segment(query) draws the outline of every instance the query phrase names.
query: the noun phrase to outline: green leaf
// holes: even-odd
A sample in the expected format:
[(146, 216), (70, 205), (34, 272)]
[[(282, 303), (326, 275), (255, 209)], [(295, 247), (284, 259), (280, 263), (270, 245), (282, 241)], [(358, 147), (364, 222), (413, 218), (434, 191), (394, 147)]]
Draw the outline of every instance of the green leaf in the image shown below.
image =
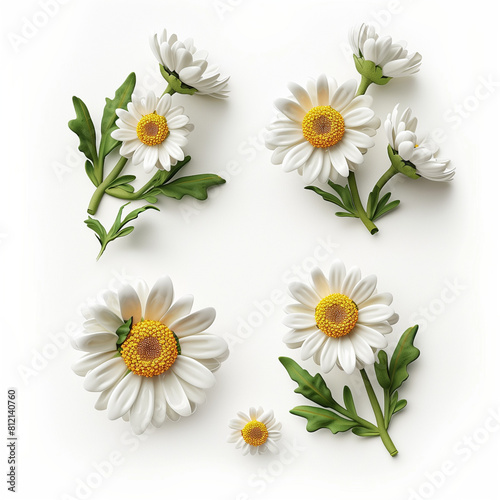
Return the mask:
[(379, 432), (374, 430), (359, 426), (354, 427), (350, 430), (356, 435), (364, 437), (368, 437), (379, 436), (380, 434)]
[(385, 351), (381, 350), (378, 354), (378, 362), (375, 362), (374, 367), (376, 376), (379, 383), (382, 388), (386, 389), (390, 389), (391, 381), (389, 376), (388, 367), (388, 357)]
[(131, 327), (133, 322), (133, 317), (130, 318), (116, 330), (116, 334), (118, 335), (118, 339), (116, 343), (118, 347), (119, 346), (123, 343), (130, 332)]
[(331, 181), (328, 181), (329, 186), (337, 192), (341, 198), (344, 205), (347, 210), (353, 213), (357, 212), (356, 211), (350, 190), (347, 186), (342, 186)]
[(346, 212), (335, 212), (335, 215), (339, 217), (345, 217), (358, 218), (358, 216), (352, 213)]
[(118, 109), (125, 109), (128, 103), (130, 102), (132, 93), (135, 87), (136, 81), (135, 73), (131, 73), (117, 90), (113, 99), (106, 98), (106, 103), (103, 112), (101, 124), (101, 141), (99, 150), (101, 158), (101, 160), (120, 144), (120, 141), (115, 140), (110, 136), (111, 132), (117, 129), (116, 122), (117, 118), (116, 111)]
[(99, 184), (95, 175), (94, 168), (92, 164), (89, 160), (86, 160), (85, 164), (85, 168), (87, 175), (96, 188)]
[(391, 358), (389, 369), (389, 374), (391, 382), (390, 390), (390, 394), (393, 394), (409, 376), (407, 369), (408, 365), (419, 357), (420, 352), (413, 344), (418, 328), (418, 324), (412, 327), (407, 329), (402, 335)]
[(305, 189), (310, 190), (321, 196), (324, 200), (334, 204), (346, 210), (348, 210), (341, 201), (341, 200), (334, 195), (323, 190), (315, 186), (306, 186)]
[(158, 200), (158, 198), (154, 196), (152, 196), (148, 194), (142, 198), (147, 201), (149, 202), (147, 203), (156, 203)]
[(406, 407), (407, 403), (407, 401), (403, 399), (401, 400), (399, 400), (395, 406), (393, 412), (393, 414), (397, 413)]
[(120, 237), (123, 237), (129, 234), (134, 230), (133, 226), (125, 228), (124, 227), (127, 223), (137, 218), (139, 214), (149, 209), (160, 210), (156, 207), (148, 205), (132, 211), (123, 220), (121, 220), (123, 209), (130, 203), (128, 203), (120, 207), (116, 218), (109, 232), (107, 232), (101, 223), (96, 219), (90, 217), (84, 221), (90, 229), (94, 230), (101, 245), (101, 249), (97, 257), (97, 261), (101, 256), (110, 242)]
[(80, 141), (78, 149), (94, 164), (97, 162), (98, 158), (96, 146), (96, 135), (94, 125), (87, 107), (83, 101), (77, 97), (73, 95), (73, 103), (76, 114), (76, 118), (68, 122), (69, 128), (79, 137)]
[(386, 205), (382, 208), (377, 210), (374, 216), (373, 217), (373, 221), (377, 220), (378, 219), (389, 212), (394, 209), (400, 204), (400, 200), (395, 200), (390, 203)]
[(353, 55), (356, 68), (359, 73), (378, 85), (386, 85), (392, 78), (383, 75), (383, 71), (381, 67), (376, 65), (373, 61), (365, 60), (363, 57), (359, 56)]
[(314, 432), (322, 428), (327, 428), (334, 434), (347, 431), (359, 425), (355, 422), (341, 417), (327, 409), (309, 406), (298, 406), (289, 411), (293, 414), (307, 419), (306, 431), (310, 432)]
[(188, 195), (193, 197), (199, 200), (203, 200), (207, 199), (208, 195), (207, 191), (210, 187), (226, 183), (224, 179), (214, 174), (198, 174), (179, 178), (167, 184), (158, 187), (165, 196), (180, 200), (183, 196)]
[(126, 192), (127, 193), (133, 193), (134, 191), (134, 187), (128, 184), (123, 184), (116, 188)]
[(133, 175), (123, 175), (114, 180), (111, 184), (109, 184), (108, 188), (119, 186), (123, 184), (127, 184), (134, 181), (137, 177)]
[(352, 393), (349, 387), (348, 386), (344, 386), (343, 395), (344, 404), (347, 410), (353, 415), (357, 415), (357, 414)]
[(369, 195), (367, 203), (367, 214), (370, 220), (373, 220), (374, 215), (378, 204), (378, 200), (379, 190), (377, 191), (373, 190)]
[(298, 386), (294, 392), (301, 394), (308, 399), (324, 407), (335, 408), (339, 406), (337, 402), (333, 398), (330, 391), (323, 378), (319, 373), (312, 377), (307, 370), (300, 367), (300, 365), (290, 358), (286, 357), (279, 357), (279, 360), (287, 371), (291, 379), (297, 382)]
[[(156, 173), (154, 177), (157, 177), (158, 182), (155, 182), (155, 186), (159, 186), (167, 183), (171, 179), (191, 160), (191, 156), (187, 156), (181, 161), (177, 162), (175, 166), (172, 166), (170, 171), (160, 170)], [(160, 194), (159, 192), (154, 194)]]

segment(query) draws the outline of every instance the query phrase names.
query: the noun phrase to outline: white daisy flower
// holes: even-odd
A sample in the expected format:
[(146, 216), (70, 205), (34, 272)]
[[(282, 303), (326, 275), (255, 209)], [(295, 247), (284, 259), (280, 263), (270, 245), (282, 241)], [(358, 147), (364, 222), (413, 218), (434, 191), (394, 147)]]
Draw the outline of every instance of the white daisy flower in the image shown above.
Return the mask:
[(420, 138), (416, 136), (417, 118), (412, 116), (412, 110), (407, 107), (399, 117), (398, 103), (391, 114), (389, 114), (384, 125), (387, 137), (390, 145), (394, 152), (404, 160), (411, 163), (418, 175), (433, 181), (450, 181), (454, 176), (455, 172), (455, 168), (448, 168), (449, 160), (438, 159), (434, 157), (438, 150), (438, 146), (427, 138)]
[(237, 413), (237, 418), (233, 419), (229, 422), (229, 426), (232, 430), (228, 438), (228, 442), (232, 443), (236, 443), (236, 448), (242, 448), (243, 456), (249, 453), (253, 455), (257, 453), (261, 454), (267, 452), (268, 450), (272, 453), (278, 453), (279, 449), (276, 443), (281, 437), (281, 423), (277, 422), (275, 418), (272, 410), (264, 411), (261, 406), (257, 409), (251, 407), (248, 414), (241, 411)]
[(167, 419), (174, 420), (193, 414), (197, 405), (205, 402), (205, 391), (215, 384), (214, 372), (228, 355), (228, 346), (223, 338), (204, 332), (215, 320), (215, 309), (207, 308), (191, 313), (193, 298), (190, 294), (175, 301), (172, 282), (168, 276), (161, 277), (149, 292), (146, 284), (140, 280), (135, 287), (126, 284), (117, 291), (105, 290), (97, 301), (84, 308), (84, 330), (73, 339), (74, 347), (87, 353), (72, 367), (76, 374), (84, 377), (84, 389), (100, 394), (95, 406), (99, 410), (107, 410), (109, 419), (114, 420), (122, 417), (131, 422), (133, 431), (137, 434), (143, 433), (151, 422), (157, 428)]
[(366, 61), (370, 61), (382, 69), (383, 76), (391, 78), (409, 76), (419, 71), (422, 57), (419, 53), (410, 53), (404, 48), (405, 42), (403, 44), (393, 43), (390, 36), (379, 37), (372, 25), (363, 24), (350, 28), (349, 37), (349, 41), (352, 50), (355, 56), (362, 58)]
[[(150, 45), (156, 58), (166, 73), (165, 77), (173, 77), (188, 88), (173, 88), (178, 92), (185, 93), (197, 93), (201, 95), (207, 95), (218, 98), (226, 98), (228, 94), (228, 83), (229, 77), (221, 78), (218, 68), (207, 63), (208, 53), (203, 50), (197, 50), (193, 43), (193, 39), (189, 38), (183, 42), (179, 40), (176, 34), (167, 37), (167, 31), (163, 30), (160, 35), (156, 34), (150, 38)], [(171, 85), (176, 83), (174, 79), (167, 79)], [(189, 92), (190, 89), (197, 91)]]
[(185, 156), (183, 149), (188, 143), (187, 136), (193, 127), (181, 106), (172, 106), (172, 97), (167, 94), (159, 98), (150, 90), (145, 97), (141, 98), (133, 93), (131, 101), (126, 109), (117, 109), (116, 112), (119, 118), (116, 122), (118, 128), (111, 133), (112, 138), (123, 142), (119, 153), (124, 157), (131, 158), (134, 165), (142, 164), (146, 173), (150, 173), (156, 168), (169, 171), (178, 161), (183, 161)]
[(359, 268), (354, 267), (347, 272), (343, 263), (338, 260), (332, 264), (328, 280), (319, 268), (312, 269), (312, 287), (296, 281), (289, 286), (291, 294), (298, 302), (286, 307), (287, 315), (283, 323), (292, 329), (284, 335), (284, 342), (291, 348), (301, 348), (301, 358), (305, 360), (311, 357), (326, 374), (336, 365), (347, 373), (352, 373), (356, 367), (360, 369), (375, 362), (375, 350), (384, 348), (388, 345), (385, 335), (392, 331), (391, 325), (398, 321), (398, 317), (390, 306), (393, 300), (391, 293), (376, 293), (377, 278), (373, 275), (362, 278)]
[(274, 122), (270, 125), (266, 139), (266, 146), (273, 151), (272, 164), (282, 164), (286, 173), (295, 170), (305, 177), (306, 182), (310, 183), (317, 179), (325, 184), (329, 179), (335, 182), (339, 176), (345, 177), (363, 161), (363, 153), (375, 144), (372, 138), (380, 124), (380, 120), (374, 116), (374, 111), (369, 107), (373, 99), (369, 96), (356, 96), (356, 83), (353, 79), (339, 86), (334, 80), (322, 75), (315, 81), (310, 79), (306, 89), (294, 83), (287, 85), (295, 99), (280, 98), (274, 104), (281, 113)]

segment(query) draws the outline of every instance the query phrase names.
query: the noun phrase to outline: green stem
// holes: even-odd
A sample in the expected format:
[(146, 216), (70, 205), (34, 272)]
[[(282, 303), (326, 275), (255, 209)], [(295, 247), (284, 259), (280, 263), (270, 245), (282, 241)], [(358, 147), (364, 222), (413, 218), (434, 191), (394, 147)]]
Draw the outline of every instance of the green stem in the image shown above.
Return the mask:
[(119, 187), (109, 188), (106, 189), (106, 194), (107, 194), (116, 198), (127, 200), (136, 200), (141, 199), (144, 194), (151, 189), (155, 187), (158, 181), (159, 173), (156, 173), (144, 186), (137, 191), (130, 193), (124, 190)]
[(355, 206), (357, 211), (357, 215), (361, 220), (372, 235), (379, 231), (376, 225), (369, 218), (361, 202), (358, 190), (354, 172), (350, 171), (348, 178), (348, 182), (351, 193), (353, 200)]
[(381, 438), (386, 448), (391, 456), (395, 456), (399, 452), (396, 448), (389, 435), (385, 426), (384, 418), (377, 398), (372, 385), (364, 368), (360, 370), (360, 371), (368, 396), (375, 415), (378, 429)]
[(393, 177), (398, 174), (398, 170), (396, 169), (391, 165), (387, 171), (382, 175), (375, 185), (373, 191), (377, 190), (377, 195), (379, 194), (381, 190), (389, 180)]
[(176, 92), (176, 90), (172, 87), (170, 83), (168, 83), (168, 85), (166, 89), (162, 95), (168, 94), (170, 95), (174, 95)]
[(387, 430), (390, 422), (391, 415), (390, 417), (390, 398), (389, 389), (384, 389), (384, 421), (385, 427)]
[(356, 96), (363, 95), (365, 94), (368, 88), (373, 82), (369, 79), (363, 75), (362, 75), (360, 84), (357, 91)]
[(126, 164), (128, 160), (127, 158), (121, 157), (113, 169), (103, 182), (102, 181), (95, 191), (90, 201), (89, 206), (87, 212), (91, 215), (95, 214), (99, 206), (101, 200), (110, 184), (119, 176)]
[(345, 410), (342, 406), (338, 405), (333, 405), (332, 408), (333, 409), (342, 415), (343, 415), (349, 419), (353, 420), (360, 424), (362, 426), (368, 429), (375, 430), (373, 431), (378, 431), (378, 427), (373, 424), (370, 422), (362, 418), (357, 415), (353, 415), (349, 411)]

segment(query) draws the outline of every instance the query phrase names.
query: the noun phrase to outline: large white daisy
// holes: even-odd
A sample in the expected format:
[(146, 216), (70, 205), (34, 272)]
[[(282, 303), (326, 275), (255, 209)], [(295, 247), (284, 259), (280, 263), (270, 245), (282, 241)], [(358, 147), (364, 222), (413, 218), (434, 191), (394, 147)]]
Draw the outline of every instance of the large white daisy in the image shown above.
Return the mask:
[(398, 103), (392, 112), (388, 114), (384, 126), (389, 143), (393, 150), (397, 154), (404, 160), (411, 163), (415, 169), (417, 174), (427, 179), (435, 181), (449, 181), (454, 177), (455, 169), (449, 167), (449, 160), (439, 159), (434, 157), (439, 148), (434, 142), (425, 137), (418, 137), (416, 133), (417, 123), (417, 118), (412, 116), (412, 109), (406, 108), (399, 117)]
[(166, 419), (176, 420), (181, 416), (191, 415), (199, 404), (205, 402), (205, 390), (216, 384), (213, 373), (228, 356), (228, 347), (223, 338), (204, 332), (215, 320), (215, 309), (207, 308), (191, 313), (193, 297), (189, 295), (180, 298), (174, 302), (173, 286), (170, 277), (166, 276), (159, 279), (150, 291), (145, 283), (141, 281), (134, 286), (124, 285), (117, 292), (108, 290), (102, 293), (98, 300), (86, 306), (82, 312), (86, 319), (83, 330), (73, 340), (74, 347), (87, 353), (72, 368), (79, 375), (85, 377), (84, 389), (100, 394), (95, 406), (99, 410), (107, 410), (109, 419), (113, 420), (122, 417), (131, 422), (133, 431), (137, 434), (143, 433), (150, 423), (157, 427), (161, 426)]
[(329, 179), (335, 182), (339, 176), (345, 177), (363, 161), (363, 153), (375, 144), (372, 138), (380, 124), (380, 120), (374, 116), (374, 111), (369, 107), (373, 99), (369, 96), (355, 96), (357, 85), (353, 79), (339, 86), (334, 80), (322, 75), (316, 81), (312, 80), (308, 81), (306, 89), (295, 83), (290, 83), (288, 87), (294, 98), (282, 98), (275, 101), (275, 106), (280, 112), (276, 120), (270, 125), (266, 139), (266, 146), (273, 151), (272, 164), (282, 164), (286, 173), (295, 170), (305, 177), (306, 182), (310, 183), (317, 179), (325, 184)]
[(332, 264), (328, 280), (319, 268), (312, 269), (312, 287), (298, 281), (289, 285), (292, 296), (299, 302), (286, 306), (287, 315), (283, 323), (292, 329), (284, 335), (284, 341), (289, 348), (301, 348), (301, 358), (305, 360), (312, 357), (325, 373), (331, 371), (335, 365), (350, 374), (357, 368), (375, 363), (374, 351), (387, 347), (386, 335), (392, 331), (391, 325), (399, 319), (390, 306), (392, 302), (392, 295), (388, 293), (377, 293), (376, 288), (377, 279), (373, 274), (362, 279), (360, 269), (355, 266), (347, 272), (343, 263), (338, 260)]
[(182, 161), (185, 157), (183, 149), (188, 143), (187, 136), (193, 127), (181, 106), (172, 106), (172, 97), (166, 94), (159, 98), (150, 90), (145, 97), (140, 97), (133, 93), (131, 101), (126, 109), (117, 109), (116, 113), (119, 118), (116, 122), (118, 128), (111, 133), (112, 138), (123, 142), (119, 153), (126, 158), (131, 158), (134, 165), (142, 164), (146, 173), (150, 173), (156, 168), (169, 171), (178, 161)]
[(189, 38), (183, 42), (179, 40), (176, 34), (172, 34), (169, 38), (165, 29), (160, 35), (156, 34), (150, 38), (150, 44), (153, 52), (156, 58), (168, 75), (173, 76), (183, 84), (196, 90), (196, 93), (200, 95), (207, 95), (218, 98), (224, 98), (228, 96), (228, 83), (229, 77), (221, 78), (217, 67), (208, 64), (207, 60), (208, 56), (208, 52), (203, 50), (197, 50), (193, 43), (193, 39)]
[(277, 422), (275, 418), (272, 410), (264, 411), (261, 406), (257, 409), (253, 408), (249, 408), (249, 414), (239, 411), (236, 418), (229, 421), (229, 426), (232, 430), (228, 438), (228, 442), (232, 443), (236, 443), (236, 448), (241, 448), (244, 456), (249, 453), (253, 455), (257, 453), (261, 454), (267, 452), (268, 450), (272, 453), (278, 453), (279, 449), (276, 443), (281, 437), (281, 423)]
[(349, 42), (353, 52), (356, 57), (360, 57), (367, 61), (371, 61), (382, 69), (383, 76), (388, 77), (400, 77), (409, 76), (419, 71), (422, 57), (419, 53), (408, 53), (403, 44), (393, 43), (390, 36), (379, 37), (373, 26), (364, 23), (351, 28), (349, 34)]

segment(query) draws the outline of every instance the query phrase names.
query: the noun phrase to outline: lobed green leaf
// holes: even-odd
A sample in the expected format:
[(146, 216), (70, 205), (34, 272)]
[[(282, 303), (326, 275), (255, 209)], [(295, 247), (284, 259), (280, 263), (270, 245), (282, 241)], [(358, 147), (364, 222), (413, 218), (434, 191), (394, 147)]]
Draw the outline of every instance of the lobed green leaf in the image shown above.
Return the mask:
[(73, 103), (76, 114), (76, 118), (68, 122), (69, 128), (79, 137), (80, 141), (78, 149), (94, 164), (97, 162), (98, 158), (96, 146), (96, 137), (95, 128), (91, 117), (87, 107), (83, 101), (77, 97), (73, 95)]
[(314, 432), (322, 428), (327, 428), (334, 434), (347, 431), (359, 425), (358, 423), (341, 417), (329, 410), (322, 408), (307, 406), (298, 406), (289, 411), (293, 414), (307, 419), (306, 431), (310, 432)]
[(391, 382), (390, 388), (389, 390), (391, 395), (398, 389), (409, 376), (407, 369), (408, 365), (417, 359), (421, 352), (413, 345), (416, 334), (418, 330), (418, 325), (416, 325), (407, 329), (402, 335), (391, 358), (389, 369), (389, 375)]
[(191, 196), (199, 200), (205, 200), (208, 196), (208, 188), (218, 185), (224, 184), (226, 181), (218, 175), (212, 174), (198, 174), (179, 178), (167, 184), (164, 184), (158, 187), (163, 195), (180, 200), (186, 195)]

